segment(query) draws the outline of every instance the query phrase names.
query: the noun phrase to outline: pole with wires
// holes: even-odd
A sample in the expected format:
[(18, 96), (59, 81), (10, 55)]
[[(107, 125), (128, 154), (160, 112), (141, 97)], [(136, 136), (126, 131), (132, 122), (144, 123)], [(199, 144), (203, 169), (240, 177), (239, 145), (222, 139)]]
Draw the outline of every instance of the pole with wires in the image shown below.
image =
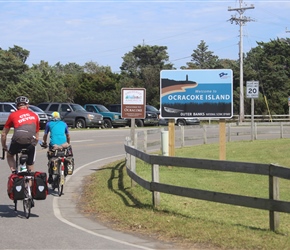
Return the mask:
[(253, 20), (247, 17), (243, 16), (243, 14), (246, 10), (250, 9), (254, 9), (254, 6), (252, 5), (248, 7), (247, 6), (243, 7), (242, 6), (243, 0), (239, 0), (240, 5), (239, 8), (233, 8), (229, 7), (227, 11), (236, 11), (239, 13), (239, 17), (234, 16), (233, 14), (229, 21), (233, 23), (239, 24), (240, 28), (240, 35), (239, 50), (240, 70), (240, 108), (239, 121), (242, 122), (244, 121), (244, 98), (243, 69), (243, 30), (242, 28), (245, 23)]

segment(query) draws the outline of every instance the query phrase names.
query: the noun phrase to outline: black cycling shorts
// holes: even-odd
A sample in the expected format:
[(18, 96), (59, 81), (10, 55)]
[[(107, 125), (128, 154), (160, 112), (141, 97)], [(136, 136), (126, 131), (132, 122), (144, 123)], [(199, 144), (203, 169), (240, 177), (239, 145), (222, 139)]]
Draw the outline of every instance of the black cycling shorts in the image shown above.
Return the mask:
[(27, 165), (33, 165), (35, 160), (35, 146), (34, 146), (31, 144), (20, 144), (16, 142), (12, 141), (11, 142), (8, 150), (9, 154), (14, 155), (18, 153), (24, 148), (28, 149), (27, 155), (28, 153)]

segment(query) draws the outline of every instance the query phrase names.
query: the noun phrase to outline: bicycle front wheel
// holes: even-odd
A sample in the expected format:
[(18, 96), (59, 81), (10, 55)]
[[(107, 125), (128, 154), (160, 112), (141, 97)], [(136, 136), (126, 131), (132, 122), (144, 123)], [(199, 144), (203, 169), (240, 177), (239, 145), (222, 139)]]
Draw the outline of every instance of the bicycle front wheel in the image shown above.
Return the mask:
[(57, 188), (58, 194), (60, 196), (62, 195), (63, 191), (63, 185), (61, 180), (61, 176), (57, 175), (58, 176), (55, 176), (54, 180), (54, 184), (55, 186), (53, 187)]
[(25, 198), (23, 201), (23, 206), (25, 217), (28, 219), (30, 217), (31, 207), (31, 199), (29, 198)]
[(59, 186), (59, 190), (58, 194), (60, 197), (63, 193), (63, 185), (60, 184)]

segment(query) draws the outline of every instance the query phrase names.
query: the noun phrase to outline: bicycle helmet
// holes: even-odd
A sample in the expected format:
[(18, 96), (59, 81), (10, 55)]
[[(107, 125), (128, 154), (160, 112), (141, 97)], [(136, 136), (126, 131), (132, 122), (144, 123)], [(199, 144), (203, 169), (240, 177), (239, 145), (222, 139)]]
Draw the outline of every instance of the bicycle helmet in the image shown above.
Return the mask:
[(20, 106), (20, 104), (28, 104), (29, 103), (29, 99), (27, 97), (23, 96), (20, 96), (16, 98), (15, 103), (17, 106)]
[(60, 119), (60, 115), (58, 111), (57, 113), (56, 111), (51, 114), (52, 115), (52, 119), (55, 120), (59, 120)]

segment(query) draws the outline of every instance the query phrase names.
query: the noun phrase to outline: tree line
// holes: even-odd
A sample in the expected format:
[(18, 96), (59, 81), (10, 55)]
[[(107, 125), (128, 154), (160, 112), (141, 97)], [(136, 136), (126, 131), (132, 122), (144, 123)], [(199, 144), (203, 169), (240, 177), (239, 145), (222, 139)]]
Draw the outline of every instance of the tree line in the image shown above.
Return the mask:
[[(90, 103), (99, 103), (105, 105), (112, 103), (121, 103), (121, 91), (122, 87), (131, 88), (146, 88), (146, 99), (147, 103), (159, 108), (160, 103), (160, 70), (177, 69), (170, 62), (166, 46), (138, 45), (122, 57), (123, 61), (120, 67), (120, 73), (114, 73), (109, 66), (103, 66), (91, 61), (81, 65), (74, 63), (49, 65), (45, 60), (31, 66), (25, 64), (31, 52), (15, 44), (14, 47), (4, 50), (0, 48), (0, 85), (1, 89), (0, 96), (0, 101), (13, 101), (17, 95), (26, 95), (34, 105), (43, 102), (72, 102), (81, 104)], [(268, 42), (257, 42), (257, 46), (243, 55), (244, 83), (244, 94), (246, 86), (246, 81), (259, 81), (260, 95), (255, 101), (255, 114), (285, 114), (289, 112), (288, 100), (290, 85), (290, 39), (281, 39), (277, 38)], [(239, 77), (240, 73), (239, 60), (221, 59), (210, 50), (203, 39), (191, 55), (191, 60), (179, 69), (233, 69), (233, 94), (234, 114), (239, 114), (240, 90)], [(245, 98), (245, 114), (251, 114), (251, 103), (250, 99)]]

